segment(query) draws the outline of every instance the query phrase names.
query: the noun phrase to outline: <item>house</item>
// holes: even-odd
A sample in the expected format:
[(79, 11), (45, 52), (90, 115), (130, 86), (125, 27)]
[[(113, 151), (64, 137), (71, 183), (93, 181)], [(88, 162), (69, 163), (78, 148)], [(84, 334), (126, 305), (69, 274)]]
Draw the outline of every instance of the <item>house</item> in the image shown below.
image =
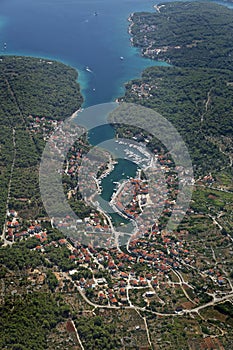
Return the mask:
[(217, 280), (219, 285), (223, 285), (224, 283), (224, 278), (220, 276), (220, 278), (219, 276)]
[(10, 210), (9, 212), (9, 216), (16, 217), (17, 217), (17, 212), (14, 210)]
[(124, 272), (122, 272), (121, 271), (120, 276), (124, 279), (128, 278), (128, 274)]
[(60, 245), (65, 245), (67, 243), (66, 239), (61, 239), (58, 241)]
[(184, 309), (180, 306), (176, 308), (175, 311), (176, 314), (181, 313), (183, 310)]
[(71, 260), (75, 260), (76, 258), (76, 256), (74, 255), (70, 255), (69, 258)]
[(126, 283), (123, 279), (122, 281), (121, 279), (120, 284), (121, 287), (125, 287), (126, 285)]
[(101, 300), (101, 301), (105, 299), (106, 299), (106, 295), (102, 292), (99, 292), (99, 296), (98, 294), (99, 300)]
[(111, 300), (110, 298), (110, 303), (114, 305), (117, 305), (118, 303), (117, 299), (116, 298), (112, 298)]
[(34, 234), (35, 232), (35, 226), (31, 225), (28, 229), (28, 231), (30, 234)]
[(157, 287), (158, 283), (158, 281), (157, 280), (153, 280), (151, 283), (153, 287)]
[(121, 296), (120, 301), (122, 304), (127, 304), (128, 302), (127, 298), (126, 297), (122, 297)]
[(99, 285), (102, 285), (107, 283), (106, 279), (104, 278), (97, 278), (96, 281)]
[(138, 281), (136, 280), (132, 280), (131, 279), (130, 284), (135, 287), (138, 286)]
[(121, 295), (125, 295), (126, 293), (126, 289), (124, 288), (120, 288), (120, 293)]

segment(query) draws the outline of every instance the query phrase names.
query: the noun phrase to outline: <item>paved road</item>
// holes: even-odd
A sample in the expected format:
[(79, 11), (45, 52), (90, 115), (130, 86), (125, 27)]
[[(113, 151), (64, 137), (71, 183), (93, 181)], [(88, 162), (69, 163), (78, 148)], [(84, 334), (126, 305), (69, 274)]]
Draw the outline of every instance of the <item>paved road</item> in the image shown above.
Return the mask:
[(233, 293), (231, 293), (225, 296), (220, 298), (214, 297), (215, 298), (211, 301), (203, 305), (197, 307), (190, 310), (183, 310), (184, 313), (189, 313), (198, 312), (203, 309), (210, 306), (214, 306), (215, 304), (223, 302), (232, 298), (233, 298)]

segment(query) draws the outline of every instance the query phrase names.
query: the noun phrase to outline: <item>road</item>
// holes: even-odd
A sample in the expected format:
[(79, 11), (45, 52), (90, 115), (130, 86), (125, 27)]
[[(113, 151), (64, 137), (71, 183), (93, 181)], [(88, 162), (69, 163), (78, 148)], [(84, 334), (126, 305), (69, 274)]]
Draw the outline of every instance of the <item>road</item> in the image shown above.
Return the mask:
[(10, 173), (10, 177), (8, 185), (8, 189), (7, 196), (5, 212), (6, 212), (5, 217), (5, 221), (2, 232), (1, 239), (4, 243), (4, 246), (13, 244), (13, 242), (7, 241), (5, 235), (6, 237), (7, 223), (6, 225), (8, 210), (9, 212), (9, 204), (11, 192), (11, 187), (14, 169), (15, 168), (16, 152), (16, 147), (15, 134), (15, 130), (13, 127), (12, 131), (12, 135), (13, 151), (13, 158)]
[(85, 349), (83, 346), (80, 338), (76, 327), (74, 322), (73, 321), (72, 319), (71, 322), (74, 328), (76, 337), (79, 344), (82, 350), (86, 350)]
[(198, 312), (197, 313), (201, 310), (207, 307), (212, 306), (213, 306), (218, 303), (221, 303), (232, 298), (233, 298), (233, 293), (231, 293), (227, 295), (220, 298), (218, 298), (215, 296), (213, 300), (205, 304), (189, 310), (183, 310), (183, 313), (189, 313), (189, 314), (194, 312)]
[(212, 88), (208, 91), (207, 95), (207, 99), (205, 105), (205, 111), (201, 116), (201, 124), (203, 123), (205, 114), (207, 113), (209, 105), (211, 100), (210, 95), (213, 88)]
[(188, 285), (184, 280), (182, 275), (177, 271), (176, 271), (173, 269), (172, 268), (173, 273), (177, 276), (179, 280), (179, 284), (183, 292), (186, 297), (191, 303), (196, 304), (196, 302), (195, 302), (191, 299), (186, 291), (183, 286), (184, 284), (187, 285)]
[[(203, 305), (195, 307), (196, 308), (190, 309), (185, 309), (181, 312), (177, 313), (162, 313), (146, 309), (146, 307), (141, 307), (133, 305), (129, 298), (129, 296), (127, 293), (127, 298), (130, 306), (103, 305), (99, 304), (98, 304), (91, 301), (86, 297), (85, 293), (80, 286), (76, 285), (76, 282), (75, 285), (77, 288), (80, 294), (87, 303), (95, 308), (110, 309), (133, 309), (137, 312), (140, 311), (144, 312), (145, 311), (160, 317), (168, 317), (186, 314), (190, 314), (195, 312), (197, 313), (201, 310), (203, 309), (225, 301), (230, 299), (233, 298), (233, 292), (229, 293), (229, 294), (219, 298), (214, 295), (213, 296), (213, 300)], [(63, 272), (63, 276), (67, 279), (72, 280), (68, 273)], [(126, 289), (128, 294), (128, 290), (132, 288), (129, 284), (129, 278), (128, 281), (127, 287)], [(180, 283), (185, 283), (186, 285), (185, 281), (182, 282), (182, 278), (179, 276)], [(194, 302), (188, 298), (192, 303)]]
[(146, 317), (142, 317), (139, 311), (137, 309), (136, 311), (141, 318), (142, 318), (144, 322), (145, 328), (147, 335), (148, 342), (151, 349), (152, 349), (152, 343), (150, 337), (150, 335), (147, 323)]

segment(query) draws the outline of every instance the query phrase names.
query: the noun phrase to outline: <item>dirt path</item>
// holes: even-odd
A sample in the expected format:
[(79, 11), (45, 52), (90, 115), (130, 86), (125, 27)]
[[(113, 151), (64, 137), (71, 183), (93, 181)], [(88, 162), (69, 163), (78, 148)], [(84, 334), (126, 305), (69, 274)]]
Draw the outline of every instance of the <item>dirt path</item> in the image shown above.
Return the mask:
[(13, 174), (15, 166), (16, 154), (16, 149), (15, 134), (15, 130), (13, 127), (12, 132), (12, 133), (13, 153), (13, 159), (10, 172), (10, 177), (8, 185), (8, 189), (7, 196), (5, 212), (5, 223), (3, 229), (1, 238), (4, 242), (4, 245), (11, 244), (12, 244), (12, 242), (8, 242), (5, 237), (7, 227), (6, 223), (7, 219), (7, 214), (9, 210), (9, 205), (11, 190), (11, 186)]
[(211, 99), (210, 94), (211, 96), (211, 92), (213, 88), (212, 88), (208, 91), (207, 95), (207, 99), (205, 105), (205, 111), (201, 116), (201, 124), (203, 123), (205, 114), (207, 113)]
[(72, 325), (75, 331), (76, 339), (80, 346), (82, 350), (86, 350), (85, 349), (83, 346), (80, 338), (76, 327), (74, 322), (73, 321), (72, 319), (71, 321)]

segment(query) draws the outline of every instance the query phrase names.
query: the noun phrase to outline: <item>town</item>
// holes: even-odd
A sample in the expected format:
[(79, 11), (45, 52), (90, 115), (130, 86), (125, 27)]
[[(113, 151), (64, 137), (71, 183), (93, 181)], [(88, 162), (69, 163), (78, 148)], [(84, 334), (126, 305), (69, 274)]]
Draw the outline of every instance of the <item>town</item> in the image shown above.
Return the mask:
[[(121, 215), (135, 221), (135, 232), (131, 234), (126, 245), (115, 244), (115, 229), (111, 222), (111, 218), (102, 211), (90, 208), (89, 214), (81, 219), (83, 225), (90, 236), (90, 244), (85, 247), (74, 237), (63, 237), (59, 233), (56, 239), (51, 240), (53, 229), (50, 218), (43, 218), (36, 220), (23, 220), (14, 208), (9, 208), (7, 212), (7, 219), (2, 237), (4, 245), (11, 245), (17, 242), (27, 240), (35, 242), (32, 249), (39, 252), (54, 264), (53, 272), (57, 280), (56, 291), (78, 291), (83, 297), (87, 303), (96, 307), (134, 308), (144, 310), (159, 316), (174, 315), (197, 313), (204, 308), (233, 297), (233, 288), (230, 278), (230, 259), (233, 252), (231, 246), (232, 238), (221, 233), (221, 226), (213, 220), (213, 228), (211, 234), (211, 238), (205, 237), (205, 249), (202, 250), (201, 241), (192, 237), (187, 229), (180, 229), (175, 232), (167, 232), (166, 227), (166, 222), (173, 207), (178, 192), (177, 187), (177, 175), (170, 159), (164, 153), (153, 154), (160, 166), (156, 168), (160, 172), (161, 166), (169, 188), (166, 193), (160, 188), (164, 184), (159, 182), (159, 176), (155, 177), (152, 188), (159, 187), (160, 191), (154, 194), (156, 198), (151, 197), (154, 192), (149, 191), (149, 181), (141, 177), (144, 170), (138, 171), (138, 178), (131, 178), (119, 185), (118, 190), (113, 194), (111, 202)], [(84, 140), (72, 146), (63, 170), (66, 176), (75, 179), (85, 153), (88, 149)], [(98, 177), (94, 178), (96, 171), (87, 173), (88, 181), (92, 178), (89, 196), (86, 201), (90, 203), (98, 191)], [(214, 189), (215, 183), (213, 176), (209, 175), (197, 181), (196, 185)], [(147, 203), (164, 207), (156, 221), (151, 213), (147, 211)], [(67, 264), (61, 265), (51, 257), (51, 251), (55, 251), (58, 256), (67, 250)], [(34, 132), (43, 125), (44, 130), (45, 118), (36, 117), (32, 124)], [(78, 194), (78, 187), (72, 183), (71, 188), (66, 187), (68, 200)], [(112, 166), (105, 166), (101, 163), (99, 178), (111, 172)], [(186, 218), (201, 217), (191, 208), (187, 210)], [(109, 162), (109, 158), (105, 151), (100, 151), (99, 155)], [(56, 227), (60, 229), (64, 222), (70, 222), (68, 217)], [(92, 244), (97, 234), (99, 247)], [(63, 139), (59, 138), (59, 148), (62, 144)], [(49, 126), (47, 133), (52, 132)], [(58, 123), (52, 122), (58, 128)], [(101, 236), (107, 236), (102, 241)]]

